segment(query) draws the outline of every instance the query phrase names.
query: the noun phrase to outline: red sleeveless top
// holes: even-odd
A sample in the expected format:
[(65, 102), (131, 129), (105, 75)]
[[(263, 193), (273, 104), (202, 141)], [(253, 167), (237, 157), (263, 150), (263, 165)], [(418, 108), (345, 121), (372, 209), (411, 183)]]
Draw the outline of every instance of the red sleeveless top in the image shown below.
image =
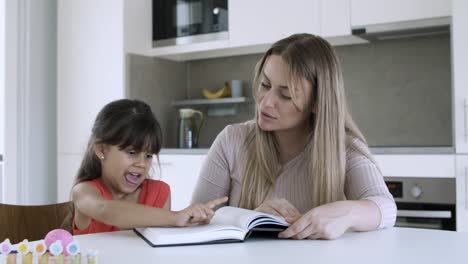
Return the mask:
[[(157, 180), (153, 180), (147, 179), (142, 183), (141, 190), (139, 196), (138, 203), (152, 207), (163, 208), (167, 200), (170, 193), (170, 189), (169, 185), (162, 181)], [(117, 231), (121, 230), (117, 227), (105, 224), (101, 222), (96, 221), (95, 219), (91, 219), (91, 223), (84, 229), (78, 231), (73, 218), (73, 234), (75, 235), (95, 233)], [(110, 193), (104, 186), (99, 178), (93, 180), (84, 182), (94, 186), (98, 189), (103, 197), (107, 200), (112, 200), (112, 197)]]

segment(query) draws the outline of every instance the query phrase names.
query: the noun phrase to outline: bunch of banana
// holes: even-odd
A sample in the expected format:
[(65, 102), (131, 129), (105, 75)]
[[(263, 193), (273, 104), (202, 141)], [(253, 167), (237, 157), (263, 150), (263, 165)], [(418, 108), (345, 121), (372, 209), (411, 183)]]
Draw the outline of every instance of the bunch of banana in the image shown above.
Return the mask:
[(205, 88), (203, 88), (203, 96), (208, 99), (215, 99), (220, 98), (227, 97), (231, 96), (231, 90), (229, 84), (226, 82), (223, 87), (219, 89), (215, 92), (211, 92), (209, 89)]

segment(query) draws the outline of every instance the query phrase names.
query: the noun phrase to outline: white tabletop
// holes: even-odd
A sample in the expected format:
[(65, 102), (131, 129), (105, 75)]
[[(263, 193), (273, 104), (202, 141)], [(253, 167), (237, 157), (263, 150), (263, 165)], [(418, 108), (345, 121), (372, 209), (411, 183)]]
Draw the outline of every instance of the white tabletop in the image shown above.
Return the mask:
[(279, 263), (283, 264), (298, 263), (418, 263), (426, 264), (431, 263), (468, 263), (468, 233), (406, 228), (392, 228), (372, 232), (348, 233), (339, 239), (331, 241), (319, 240), (289, 240), (252, 238), (243, 243), (152, 248), (132, 231), (125, 231), (76, 236), (83, 253), (88, 249), (95, 249), (99, 251), (99, 263), (105, 264), (110, 263), (116, 264), (121, 263), (188, 263), (192, 264), (221, 263), (233, 263), (237, 264), (254, 263)]

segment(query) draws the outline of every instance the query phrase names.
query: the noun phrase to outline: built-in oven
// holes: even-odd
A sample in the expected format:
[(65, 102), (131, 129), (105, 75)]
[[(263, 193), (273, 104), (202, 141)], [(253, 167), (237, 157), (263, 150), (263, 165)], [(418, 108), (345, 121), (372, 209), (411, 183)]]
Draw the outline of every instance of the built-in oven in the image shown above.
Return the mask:
[(402, 227), (423, 228), (445, 230), (456, 230), (456, 216), (455, 203), (456, 195), (455, 178), (430, 178), (408, 177), (385, 177), (385, 181), (389, 189), (395, 200), (397, 207), (397, 220), (395, 226)]
[(228, 5), (227, 0), (153, 0), (153, 47), (186, 44), (213, 40), (228, 39)]

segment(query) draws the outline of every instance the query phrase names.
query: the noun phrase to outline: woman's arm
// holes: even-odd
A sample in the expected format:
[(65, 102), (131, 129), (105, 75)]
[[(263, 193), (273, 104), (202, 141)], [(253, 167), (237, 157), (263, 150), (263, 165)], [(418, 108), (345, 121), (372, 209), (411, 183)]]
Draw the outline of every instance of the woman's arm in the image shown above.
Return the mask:
[[(378, 216), (376, 228), (392, 227), (395, 223), (397, 210), (395, 202), (386, 185), (382, 174), (372, 157), (366, 145), (359, 140), (355, 139), (353, 143), (354, 147), (348, 149), (347, 156), (346, 176), (345, 187), (345, 194), (348, 200), (363, 201), (371, 202), (375, 207), (369, 206), (369, 212)], [(358, 230), (362, 230), (361, 226), (352, 226), (351, 228)], [(367, 156), (362, 154), (363, 151)], [(370, 209), (375, 208), (377, 211)], [(362, 223), (366, 223), (365, 219)], [(369, 159), (370, 156), (373, 160)]]
[(282, 238), (307, 239), (335, 239), (344, 234), (347, 230), (362, 231), (367, 231), (376, 229), (380, 221), (380, 213), (378, 208), (373, 202), (365, 200), (357, 201), (339, 201), (323, 205), (312, 209), (302, 216), (287, 229), (278, 235)]
[(112, 200), (107, 200), (103, 198), (96, 187), (85, 183), (79, 183), (73, 189), (72, 194), (72, 198), (75, 208), (75, 222), (78, 228), (82, 229), (87, 227), (93, 219), (106, 224), (116, 226), (123, 229), (148, 226), (185, 226), (197, 223), (203, 223), (212, 218), (214, 213), (212, 209), (216, 206), (226, 201), (226, 198), (216, 199), (205, 204), (196, 204), (178, 212), (174, 212), (167, 210), (124, 201)]
[(356, 148), (349, 148), (347, 154), (347, 159), (345, 189), (346, 201), (340, 201), (327, 204), (314, 208), (301, 217), (285, 231), (281, 233), (279, 237), (301, 239), (305, 238), (316, 239), (334, 239), (339, 237), (348, 230), (361, 231), (367, 231), (385, 227), (390, 227), (394, 225), (396, 218), (396, 204), (385, 183), (382, 175), (376, 164), (361, 152), (371, 155), (366, 146), (361, 142), (354, 141)]
[(231, 179), (230, 174), (230, 163), (232, 159), (232, 143), (228, 139), (228, 135), (229, 125), (217, 136), (210, 149), (205, 159), (199, 174), (199, 176), (192, 198), (192, 202), (205, 202), (213, 199), (219, 197), (229, 196), (230, 192)]

